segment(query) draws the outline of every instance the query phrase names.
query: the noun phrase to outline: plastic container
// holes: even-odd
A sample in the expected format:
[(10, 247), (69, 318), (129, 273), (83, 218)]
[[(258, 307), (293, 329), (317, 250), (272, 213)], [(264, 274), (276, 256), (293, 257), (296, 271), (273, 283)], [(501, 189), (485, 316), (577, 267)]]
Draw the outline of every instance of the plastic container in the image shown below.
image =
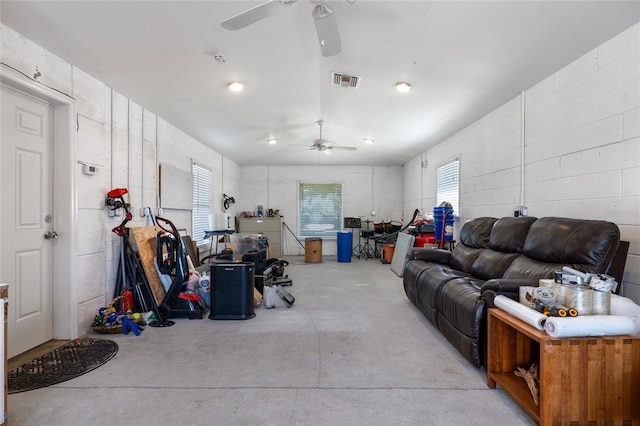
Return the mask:
[(351, 262), (352, 250), (352, 241), (353, 241), (351, 232), (337, 232), (337, 262)]
[(444, 227), (444, 240), (449, 241), (453, 240), (453, 227), (454, 221), (453, 208), (450, 206), (443, 207), (433, 207), (435, 230), (435, 237), (437, 241), (441, 241), (443, 234), (443, 225)]
[(392, 262), (395, 249), (395, 244), (386, 244), (382, 245), (382, 262), (386, 264), (390, 264)]

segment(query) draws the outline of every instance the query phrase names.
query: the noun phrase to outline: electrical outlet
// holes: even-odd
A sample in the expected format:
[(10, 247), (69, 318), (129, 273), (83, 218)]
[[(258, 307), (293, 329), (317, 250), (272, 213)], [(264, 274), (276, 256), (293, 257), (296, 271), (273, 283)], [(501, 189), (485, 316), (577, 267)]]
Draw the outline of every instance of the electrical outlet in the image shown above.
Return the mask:
[(158, 216), (162, 216), (163, 214), (163, 209), (161, 208), (157, 208), (156, 211), (156, 215)]
[(142, 208), (140, 212), (140, 216), (143, 217), (149, 216), (148, 215), (148, 209), (150, 208), (146, 207), (144, 208)]

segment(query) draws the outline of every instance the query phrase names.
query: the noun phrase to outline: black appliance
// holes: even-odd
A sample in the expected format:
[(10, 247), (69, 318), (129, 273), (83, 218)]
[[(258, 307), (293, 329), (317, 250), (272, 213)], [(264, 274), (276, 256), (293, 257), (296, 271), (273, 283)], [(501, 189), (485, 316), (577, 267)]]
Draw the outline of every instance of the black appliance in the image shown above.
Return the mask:
[(253, 262), (227, 262), (219, 260), (211, 264), (211, 271), (210, 310), (209, 319), (214, 320), (241, 319), (249, 319), (255, 317), (253, 299), (255, 266)]

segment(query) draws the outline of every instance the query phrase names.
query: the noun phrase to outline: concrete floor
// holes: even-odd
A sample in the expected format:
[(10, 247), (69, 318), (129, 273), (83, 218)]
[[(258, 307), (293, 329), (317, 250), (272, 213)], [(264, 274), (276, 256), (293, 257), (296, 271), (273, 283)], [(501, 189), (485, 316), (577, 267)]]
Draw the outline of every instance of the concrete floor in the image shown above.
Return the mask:
[(478, 370), (462, 358), (405, 297), (401, 279), (377, 259), (337, 263), (335, 257), (324, 256), (322, 263), (306, 264), (303, 257), (290, 257), (286, 272), (293, 280), (293, 287), (286, 287), (297, 299), (291, 309), (281, 305), (274, 309), (256, 308), (256, 317), (249, 320), (216, 321), (179, 319), (173, 327), (161, 329), (146, 327), (142, 335), (92, 335), (115, 340), (120, 347), (116, 357), (100, 368), (70, 381), (39, 390), (10, 395), (8, 400), (9, 424), (14, 425), (259, 425), (535, 425), (534, 421), (501, 390), (487, 389), (485, 370)]

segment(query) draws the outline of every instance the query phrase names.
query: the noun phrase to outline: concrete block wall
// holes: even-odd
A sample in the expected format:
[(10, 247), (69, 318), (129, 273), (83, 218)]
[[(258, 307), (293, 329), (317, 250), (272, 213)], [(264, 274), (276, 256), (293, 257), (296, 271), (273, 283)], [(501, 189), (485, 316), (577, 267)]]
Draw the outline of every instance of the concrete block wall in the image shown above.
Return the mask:
[[(222, 190), (238, 191), (238, 165), (194, 139), (136, 103), (71, 64), (47, 51), (3, 24), (0, 29), (2, 63), (20, 72), (30, 78), (38, 73), (37, 81), (46, 86), (74, 98), (77, 105), (77, 159), (76, 174), (78, 185), (78, 283), (72, 283), (78, 295), (78, 335), (87, 334), (97, 309), (110, 301), (113, 295), (120, 250), (120, 239), (110, 230), (122, 221), (122, 217), (110, 217), (105, 207), (106, 193), (113, 188), (126, 187), (130, 193), (125, 198), (135, 209), (135, 216), (128, 226), (151, 226), (150, 218), (139, 215), (143, 207), (157, 208), (158, 164), (166, 163), (186, 171), (191, 171), (191, 162), (195, 161), (212, 169), (213, 175), (214, 200), (221, 200), (212, 207), (217, 212), (222, 210)], [(191, 230), (191, 211), (166, 210), (163, 214), (180, 228)], [(83, 164), (97, 166), (99, 173), (90, 177), (82, 173)]]
[[(254, 212), (260, 204), (266, 209), (279, 209), (284, 221), (294, 233), (298, 236), (298, 182), (337, 182), (343, 184), (343, 216), (348, 217), (360, 217), (377, 221), (382, 220), (390, 220), (404, 223), (410, 217), (403, 217), (403, 167), (361, 166), (346, 167), (330, 166), (241, 166), (240, 171), (239, 186), (239, 197), (235, 197), (238, 212), (247, 211)], [(304, 250), (293, 235), (285, 228), (283, 232), (283, 250), (286, 255), (304, 255)], [(323, 239), (323, 255), (337, 255), (337, 248), (334, 233)], [(374, 217), (369, 216), (372, 209), (377, 213)], [(354, 234), (354, 244), (357, 243), (357, 234)]]
[[(409, 162), (405, 166), (405, 213), (420, 201), (426, 210), (435, 203), (436, 167), (455, 157), (460, 157), (460, 216), (457, 228), (466, 220), (480, 216), (510, 216), (521, 203), (521, 193), (524, 184), (524, 202), (531, 217), (559, 216), (612, 221), (620, 227), (622, 239), (630, 241), (631, 245), (623, 280), (622, 293), (640, 303), (640, 32), (638, 23), (584, 55), (524, 92), (524, 108), (521, 94)], [(524, 165), (522, 161), (522, 125), (524, 109)], [(428, 164), (420, 174), (419, 167), (425, 159)], [(421, 185), (421, 194), (416, 188)]]

